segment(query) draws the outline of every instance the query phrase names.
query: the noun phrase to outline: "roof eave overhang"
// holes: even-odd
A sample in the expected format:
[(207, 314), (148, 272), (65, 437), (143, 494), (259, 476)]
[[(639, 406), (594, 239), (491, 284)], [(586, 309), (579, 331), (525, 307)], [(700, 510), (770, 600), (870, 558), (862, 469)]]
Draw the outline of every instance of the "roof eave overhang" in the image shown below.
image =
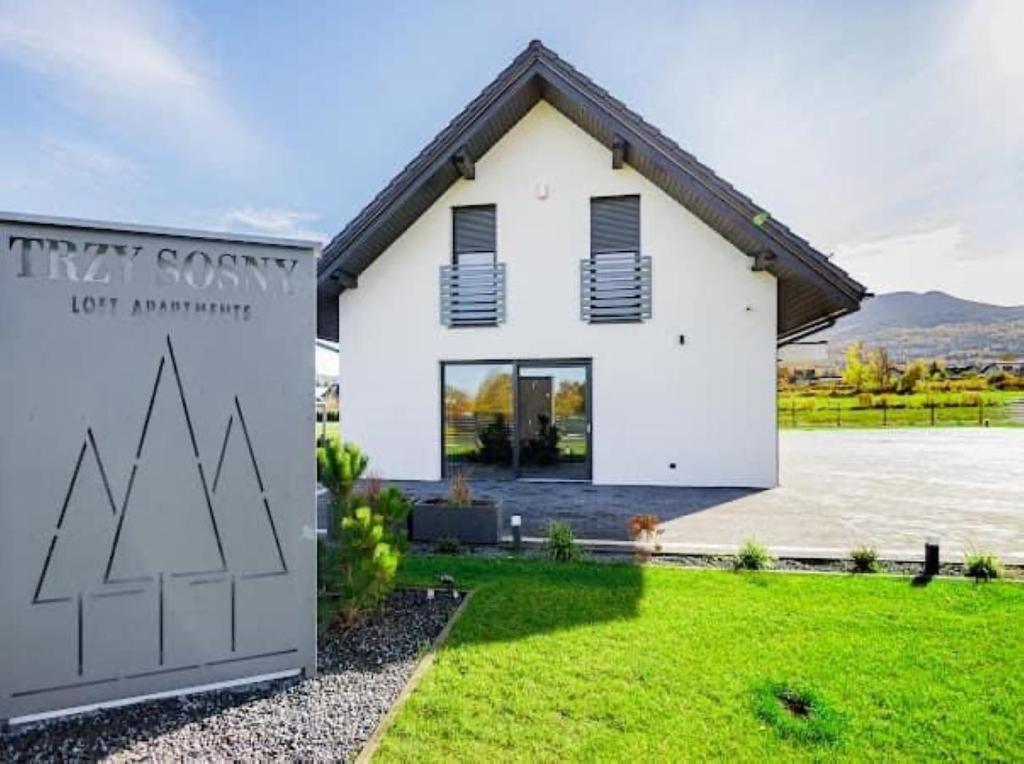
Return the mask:
[(787, 245), (784, 234), (780, 235), (779, 226), (769, 218), (759, 227), (745, 211), (741, 211), (710, 189), (702, 179), (689, 172), (644, 134), (627, 122), (608, 113), (606, 108), (568, 78), (541, 60), (535, 66), (535, 73), (552, 86), (560, 89), (597, 113), (602, 114), (608, 131), (624, 138), (631, 151), (645, 153), (660, 164), (663, 170), (680, 178), (702, 198), (703, 206), (688, 205), (685, 200), (677, 199), (689, 210), (703, 219), (698, 209), (710, 208), (723, 217), (731, 219), (737, 230), (745, 230), (754, 242), (753, 247), (734, 236), (723, 235), (742, 251), (752, 257), (763, 251), (771, 252), (775, 257), (767, 270), (778, 276), (780, 267), (794, 271), (830, 293), (850, 311), (856, 311), (865, 292), (862, 286), (851, 280), (844, 284), (843, 280), (835, 278), (828, 268), (816, 262), (817, 256), (808, 257)]
[[(626, 161), (726, 239), (779, 279), (796, 279), (820, 292), (820, 307), (810, 320), (799, 319), (793, 326), (780, 322), (779, 342), (836, 317), (856, 311), (867, 290), (779, 223), (766, 216), (758, 225), (753, 218), (763, 216), (759, 208), (661, 134), (544, 47), (530, 46), (487, 88), (325, 248), (318, 275), (318, 292), (321, 298), (336, 299), (341, 292), (356, 285), (359, 273), (383, 250), (370, 246), (392, 214), (415, 200), (425, 209), (459, 178), (450, 165), (454, 154), (473, 142), (474, 136), (491, 128), (498, 113), (508, 122), (508, 108), (527, 88), (530, 98), (519, 98), (521, 111), (512, 124), (543, 97), (596, 139), (612, 148), (620, 141), (626, 142)], [(434, 190), (434, 200), (415, 199), (424, 187)], [(672, 178), (676, 192), (671, 192), (658, 180)], [(572, 110), (589, 115), (587, 120), (575, 119)], [(756, 260), (768, 253), (764, 267)], [(438, 184), (446, 172), (451, 180)]]
[[(533, 57), (520, 56), (498, 78), (509, 77), (508, 81), (490, 93), (485, 92), (480, 96), (487, 96), (478, 105), (475, 101), (457, 120), (461, 123), (446, 139), (444, 147), (440, 146), (428, 156), (424, 157), (424, 165), (403, 178), (404, 170), (393, 182), (400, 181), (400, 185), (390, 198), (382, 198), (384, 192), (372, 201), (366, 210), (362, 213), (324, 248), (321, 261), (322, 269), (318, 274), (318, 283), (322, 284), (342, 267), (342, 253), (356, 247), (386, 216), (389, 211), (409, 201), (424, 182), (437, 175), (450, 161), (457, 148), (465, 145), (476, 130), (521, 88), (528, 84), (534, 68)], [(442, 150), (448, 146), (452, 147), (450, 151)]]

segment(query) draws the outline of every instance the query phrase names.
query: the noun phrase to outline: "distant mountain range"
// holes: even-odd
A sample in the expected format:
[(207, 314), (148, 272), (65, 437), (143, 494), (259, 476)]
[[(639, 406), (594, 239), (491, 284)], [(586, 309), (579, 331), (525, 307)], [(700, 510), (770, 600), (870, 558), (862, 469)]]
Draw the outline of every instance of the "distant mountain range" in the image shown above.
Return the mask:
[(1024, 306), (1006, 307), (961, 299), (937, 290), (924, 293), (896, 292), (879, 295), (864, 301), (860, 311), (842, 319), (834, 327), (810, 339), (828, 339), (830, 357), (840, 356), (850, 342), (860, 339), (866, 347), (886, 346), (896, 362), (920, 358), (942, 358), (957, 364), (996, 360), (1007, 354), (1024, 359)]

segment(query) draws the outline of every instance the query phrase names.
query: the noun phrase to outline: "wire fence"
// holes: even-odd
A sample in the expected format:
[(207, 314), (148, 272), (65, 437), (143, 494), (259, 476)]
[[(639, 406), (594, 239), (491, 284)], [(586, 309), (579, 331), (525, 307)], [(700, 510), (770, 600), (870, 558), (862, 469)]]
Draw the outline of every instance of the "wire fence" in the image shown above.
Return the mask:
[(933, 398), (922, 400), (906, 401), (884, 397), (872, 401), (870, 405), (862, 405), (856, 399), (842, 398), (788, 396), (778, 398), (778, 424), (783, 429), (815, 428), (858, 428), (968, 426), (984, 427), (1013, 425), (1024, 426), (1024, 400), (988, 399), (981, 395), (970, 401)]

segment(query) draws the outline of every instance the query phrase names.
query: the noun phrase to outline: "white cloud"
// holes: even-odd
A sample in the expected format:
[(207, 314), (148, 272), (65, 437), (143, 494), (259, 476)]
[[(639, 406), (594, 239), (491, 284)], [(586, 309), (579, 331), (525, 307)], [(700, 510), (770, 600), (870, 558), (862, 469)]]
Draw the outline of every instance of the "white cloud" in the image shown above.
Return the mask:
[(841, 244), (836, 247), (835, 262), (851, 272), (874, 292), (941, 290), (963, 298), (1008, 305), (1024, 305), (1024, 259), (1012, 251), (979, 252), (972, 238), (961, 225), (955, 224), (923, 230), (895, 234), (887, 237)]
[(85, 0), (36, 0), (29, 2), (0, 2), (0, 54), (53, 83), (46, 91), (56, 93), (89, 116), (114, 129), (135, 132), (145, 137), (157, 136), (194, 159), (223, 166), (242, 164), (258, 150), (259, 139), (232, 109), (206, 57), (192, 39), (186, 20), (155, 0), (108, 0), (102, 3)]
[(39, 150), (42, 159), (52, 170), (56, 179), (63, 175), (65, 178), (98, 184), (106, 184), (120, 186), (132, 185), (141, 180), (143, 173), (141, 168), (134, 160), (82, 140), (44, 136), (40, 142)]
[(285, 209), (244, 207), (227, 211), (219, 219), (216, 227), (233, 230), (241, 230), (270, 236), (290, 238), (308, 239), (324, 242), (328, 237), (324, 232), (309, 228), (310, 224), (320, 219), (320, 215), (314, 213)]
[(0, 154), (3, 169), (0, 173), (0, 208), (73, 217), (98, 218), (121, 218), (131, 214), (131, 200), (137, 197), (149, 177), (147, 171), (133, 159), (94, 141), (59, 133), (45, 132), (25, 143), (0, 132)]
[[(824, 251), (836, 250), (852, 275), (879, 292), (896, 288), (939, 289), (994, 302), (1024, 304), (1024, 257), (1020, 209), (1024, 195), (1024, 0), (982, 0), (904, 8), (894, 13), (887, 5), (837, 4), (811, 13), (804, 5), (782, 4), (767, 15), (762, 9), (706, 4), (681, 26), (655, 102), (667, 118), (661, 126), (769, 211)], [(737, 47), (731, 44), (745, 28), (756, 30), (759, 45)], [(718, 61), (723, 45), (731, 50), (727, 61)]]
[(965, 240), (965, 235), (960, 225), (953, 225), (928, 230), (901, 234), (879, 239), (837, 245), (837, 257), (844, 259), (856, 259), (863, 264), (870, 264), (872, 260), (886, 260), (893, 257), (903, 257), (914, 259), (924, 256), (947, 258), (954, 256)]

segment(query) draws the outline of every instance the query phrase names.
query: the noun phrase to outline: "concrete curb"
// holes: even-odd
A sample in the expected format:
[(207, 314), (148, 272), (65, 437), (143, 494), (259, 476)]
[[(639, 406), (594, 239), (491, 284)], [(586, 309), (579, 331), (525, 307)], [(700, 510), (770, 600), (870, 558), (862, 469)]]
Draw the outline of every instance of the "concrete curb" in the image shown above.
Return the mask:
[[(660, 544), (660, 551), (652, 553), (654, 558), (677, 555), (718, 556), (735, 554), (739, 545), (667, 542)], [(849, 549), (774, 546), (769, 544), (770, 551), (777, 557), (799, 560), (849, 560)], [(584, 551), (629, 554), (640, 549), (650, 549), (649, 545), (637, 544), (631, 541), (580, 538), (576, 541)], [(878, 549), (879, 559), (884, 561), (921, 563), (924, 559), (923, 549), (883, 549)], [(1024, 551), (999, 555), (1004, 564), (1017, 566), (1024, 565)], [(523, 545), (532, 548), (542, 546), (546, 540), (541, 537), (523, 537)], [(944, 562), (961, 562), (962, 553), (956, 552), (951, 557), (944, 554)], [(504, 536), (501, 542), (503, 546), (511, 546), (512, 536)]]
[(390, 727), (405, 702), (434, 662), (438, 651), (450, 634), (451, 630), (462, 615), (474, 594), (472, 590), (466, 594), (461, 603), (416, 666), (410, 677), (389, 710), (381, 720), (355, 760), (356, 764), (367, 764), (376, 752), (384, 735)]

